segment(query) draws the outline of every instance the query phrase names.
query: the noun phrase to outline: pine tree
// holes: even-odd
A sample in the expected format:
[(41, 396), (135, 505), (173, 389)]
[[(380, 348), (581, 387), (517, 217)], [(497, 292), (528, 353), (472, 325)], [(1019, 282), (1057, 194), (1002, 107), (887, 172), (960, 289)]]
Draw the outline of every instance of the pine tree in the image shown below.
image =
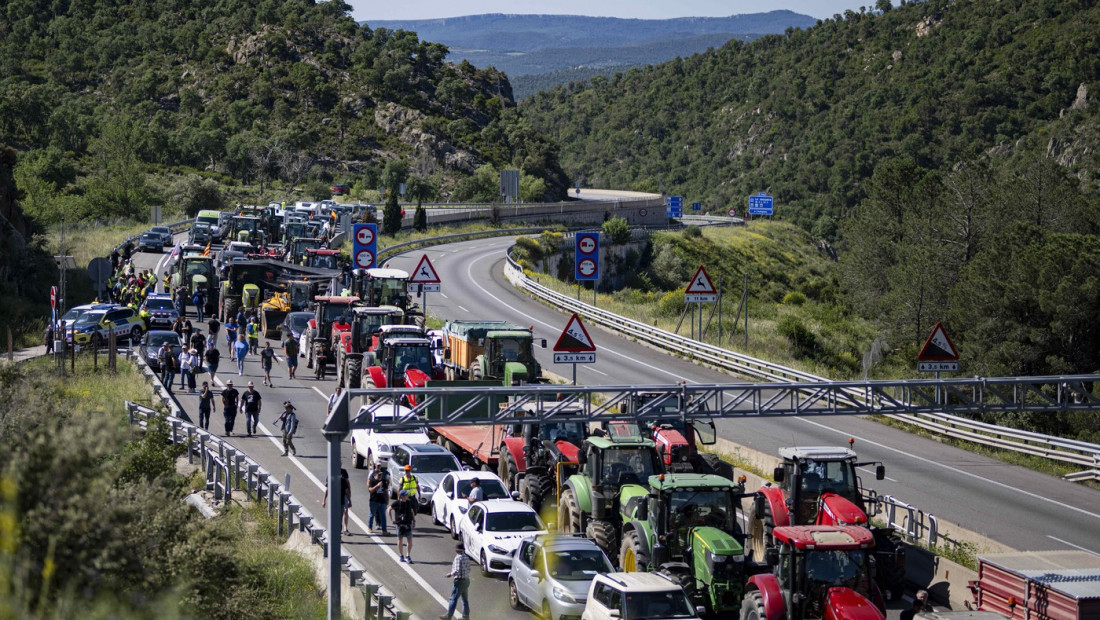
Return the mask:
[(387, 193), (387, 198), (383, 213), (382, 234), (393, 236), (397, 234), (402, 228), (402, 218), (401, 209), (398, 200), (398, 193), (395, 188), (391, 188)]
[(427, 218), (426, 211), (423, 206), (418, 204), (415, 214), (413, 226), (416, 231), (423, 232), (427, 230)]

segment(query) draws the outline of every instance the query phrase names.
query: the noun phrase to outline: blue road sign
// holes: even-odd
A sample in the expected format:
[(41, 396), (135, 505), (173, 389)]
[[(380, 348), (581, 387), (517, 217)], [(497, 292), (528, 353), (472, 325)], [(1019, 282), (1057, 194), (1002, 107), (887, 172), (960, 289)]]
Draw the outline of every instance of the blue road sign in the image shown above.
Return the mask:
[(702, 206), (701, 202), (695, 202), (693, 203), (692, 204), (692, 210), (695, 211), (701, 211)]
[(579, 281), (590, 281), (599, 279), (599, 233), (577, 233), (575, 243), (575, 279)]
[(678, 218), (683, 216), (682, 207), (676, 206), (667, 206), (666, 209), (666, 218)]
[(769, 196), (766, 193), (762, 192), (757, 195), (748, 197), (748, 212), (752, 215), (764, 215), (773, 216), (773, 197)]
[(367, 269), (375, 267), (377, 254), (377, 225), (368, 223), (356, 223), (353, 227), (353, 244), (352, 257), (355, 268)]
[(669, 196), (667, 199), (667, 205), (671, 207), (682, 207), (683, 203), (683, 196)]

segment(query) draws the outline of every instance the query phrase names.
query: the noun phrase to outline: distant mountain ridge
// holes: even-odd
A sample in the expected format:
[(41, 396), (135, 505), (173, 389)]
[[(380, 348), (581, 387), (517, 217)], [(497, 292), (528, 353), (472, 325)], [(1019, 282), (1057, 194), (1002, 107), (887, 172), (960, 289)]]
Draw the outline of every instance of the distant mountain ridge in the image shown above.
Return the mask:
[(659, 63), (681, 56), (687, 56), (723, 45), (731, 39), (749, 41), (764, 35), (782, 33), (788, 28), (808, 28), (816, 22), (814, 18), (786, 10), (763, 13), (735, 15), (724, 17), (694, 17), (654, 20), (566, 15), (530, 15), (490, 14), (422, 20), (381, 20), (364, 22), (368, 27), (415, 31), (422, 40), (442, 43), (450, 49), (449, 61), (467, 60), (479, 68), (494, 67), (509, 75), (517, 99), (521, 99), (542, 88), (576, 79), (585, 79), (596, 73), (609, 74), (636, 66)]

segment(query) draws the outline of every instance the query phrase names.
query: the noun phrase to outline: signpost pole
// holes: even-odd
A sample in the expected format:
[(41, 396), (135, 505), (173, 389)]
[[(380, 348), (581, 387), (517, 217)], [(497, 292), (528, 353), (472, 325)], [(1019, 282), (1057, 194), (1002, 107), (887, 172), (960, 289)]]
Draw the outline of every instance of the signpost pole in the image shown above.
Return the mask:
[(577, 385), (577, 364), (573, 363), (575, 364), (572, 364), (572, 385)]

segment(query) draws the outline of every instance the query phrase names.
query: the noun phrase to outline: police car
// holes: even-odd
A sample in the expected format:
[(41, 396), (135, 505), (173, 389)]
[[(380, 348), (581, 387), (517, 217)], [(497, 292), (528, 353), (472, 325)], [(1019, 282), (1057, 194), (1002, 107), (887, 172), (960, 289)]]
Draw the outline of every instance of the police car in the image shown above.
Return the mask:
[(128, 307), (115, 307), (109, 309), (89, 311), (76, 320), (72, 327), (72, 341), (77, 345), (90, 345), (100, 346), (108, 341), (109, 334), (113, 331), (117, 339), (125, 339), (132, 343), (137, 343), (144, 332), (144, 323), (135, 310)]
[(165, 329), (170, 329), (174, 324), (179, 314), (169, 294), (150, 294), (146, 300), (142, 309), (149, 313), (149, 325), (151, 329), (161, 327)]

